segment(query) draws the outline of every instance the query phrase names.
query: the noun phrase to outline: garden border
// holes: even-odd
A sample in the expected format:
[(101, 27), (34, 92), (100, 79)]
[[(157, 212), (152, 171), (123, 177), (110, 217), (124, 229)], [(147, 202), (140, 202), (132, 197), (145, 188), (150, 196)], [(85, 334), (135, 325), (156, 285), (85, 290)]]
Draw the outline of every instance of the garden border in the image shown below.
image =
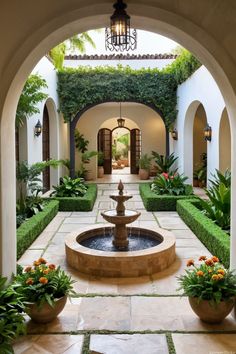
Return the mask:
[(59, 202), (55, 200), (51, 200), (53, 201), (49, 201), (42, 211), (41, 211), (27, 220), (23, 222), (17, 230), (17, 259), (19, 259), (22, 255), (38, 236), (46, 227), (53, 218), (57, 214), (59, 206)]
[(49, 200), (57, 200), (59, 203), (59, 211), (90, 211), (92, 210), (97, 197), (97, 184), (93, 183), (87, 185), (88, 187), (86, 194), (82, 197), (51, 197), (46, 199)]
[(199, 239), (208, 249), (212, 254), (218, 257), (223, 264), (227, 267), (229, 267), (230, 255), (230, 239), (229, 235), (225, 232), (210, 219), (206, 216), (199, 210), (197, 206), (201, 203), (197, 200), (189, 199), (191, 200), (182, 200), (177, 202), (177, 211), (180, 216), (183, 220), (190, 228)]
[(193, 196), (184, 196), (162, 195), (158, 195), (155, 193), (151, 191), (150, 187), (151, 183), (143, 183), (139, 184), (139, 189), (142, 200), (145, 207), (147, 211), (176, 211), (176, 205), (178, 200), (184, 199), (184, 200), (188, 199), (188, 200), (193, 198)]

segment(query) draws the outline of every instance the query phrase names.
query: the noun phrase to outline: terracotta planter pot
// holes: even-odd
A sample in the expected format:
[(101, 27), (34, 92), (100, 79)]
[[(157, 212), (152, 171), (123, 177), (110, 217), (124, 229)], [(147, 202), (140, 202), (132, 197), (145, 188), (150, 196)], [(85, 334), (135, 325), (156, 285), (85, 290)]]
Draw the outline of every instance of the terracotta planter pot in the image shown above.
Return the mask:
[(28, 305), (27, 309), (27, 313), (31, 319), (35, 322), (40, 323), (46, 323), (50, 322), (58, 316), (58, 315), (63, 309), (65, 305), (67, 300), (67, 296), (65, 296), (55, 300), (55, 305), (56, 306), (52, 307), (47, 303), (46, 303), (40, 308), (34, 303)]
[(91, 170), (87, 170), (85, 173), (85, 180), (88, 181), (92, 180), (93, 179), (93, 175)]
[(149, 179), (149, 171), (144, 169), (139, 169), (139, 177), (141, 180), (145, 180)]
[(102, 178), (104, 175), (104, 167), (102, 166), (98, 166), (98, 178)]
[(202, 321), (209, 323), (219, 323), (223, 321), (226, 316), (230, 313), (233, 308), (234, 304), (234, 298), (231, 298), (226, 301), (222, 301), (218, 304), (213, 304), (213, 305), (207, 300), (201, 300), (200, 303), (198, 298), (193, 298), (189, 297), (189, 302), (193, 310)]

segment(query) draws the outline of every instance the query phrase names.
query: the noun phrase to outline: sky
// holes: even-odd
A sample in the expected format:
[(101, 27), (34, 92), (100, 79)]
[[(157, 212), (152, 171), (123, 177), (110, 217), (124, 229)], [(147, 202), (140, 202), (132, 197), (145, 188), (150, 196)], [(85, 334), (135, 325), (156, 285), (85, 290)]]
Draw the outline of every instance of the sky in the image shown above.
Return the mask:
[[(141, 30), (137, 30), (137, 49), (133, 51), (129, 51), (129, 54), (154, 54), (169, 53), (179, 44), (171, 40), (166, 37), (154, 33)], [(90, 35), (96, 44), (96, 50), (89, 45), (86, 46), (86, 54), (91, 55), (98, 54), (107, 54), (118, 53), (116, 52), (105, 51), (105, 30), (101, 28), (100, 32), (93, 31), (89, 31)]]

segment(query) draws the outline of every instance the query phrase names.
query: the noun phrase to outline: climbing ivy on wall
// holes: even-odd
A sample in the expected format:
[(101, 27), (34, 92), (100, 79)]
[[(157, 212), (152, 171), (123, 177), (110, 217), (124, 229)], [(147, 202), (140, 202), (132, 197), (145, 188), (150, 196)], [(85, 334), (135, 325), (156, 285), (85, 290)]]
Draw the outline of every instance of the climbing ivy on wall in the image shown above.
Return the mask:
[(142, 69), (136, 70), (118, 65), (117, 68), (109, 67), (99, 67), (93, 68), (89, 67), (65, 68), (58, 72), (58, 91), (60, 102), (60, 110), (63, 114), (65, 121), (68, 122), (72, 120), (78, 112), (82, 112), (98, 103), (109, 102), (131, 101), (141, 103), (151, 107), (160, 113), (167, 127), (171, 127), (176, 118), (177, 112), (176, 108), (177, 102), (177, 97), (176, 93), (178, 84), (184, 81), (183, 78), (195, 71), (197, 67), (194, 57), (188, 57), (184, 52), (184, 55), (190, 62), (184, 70), (183, 60), (178, 58), (175, 65), (169, 65), (166, 69), (161, 71), (157, 69)]

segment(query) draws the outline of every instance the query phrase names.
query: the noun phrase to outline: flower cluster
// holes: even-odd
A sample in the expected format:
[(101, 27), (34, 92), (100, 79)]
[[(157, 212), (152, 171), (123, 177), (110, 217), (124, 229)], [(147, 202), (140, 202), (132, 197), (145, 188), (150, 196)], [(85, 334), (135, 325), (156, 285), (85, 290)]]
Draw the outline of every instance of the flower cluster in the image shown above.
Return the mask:
[(181, 175), (176, 172), (164, 172), (161, 174), (157, 175), (157, 176), (154, 180), (151, 186), (151, 190), (155, 193), (159, 195), (164, 195), (162, 194), (171, 195), (189, 195), (193, 193), (193, 191), (192, 186), (185, 184), (187, 177), (183, 175)]
[(38, 260), (34, 261), (32, 266), (27, 266), (21, 273), (16, 276), (14, 284), (16, 291), (22, 295), (25, 301), (37, 303), (40, 306), (45, 302), (52, 306), (54, 305), (54, 300), (59, 298), (65, 295), (73, 295), (73, 285), (74, 281), (62, 270), (58, 267), (53, 264), (48, 263), (44, 258), (39, 258)]
[(219, 303), (220, 301), (228, 299), (236, 295), (236, 277), (232, 271), (225, 269), (223, 265), (219, 263), (219, 259), (215, 256), (208, 258), (206, 256), (202, 256), (197, 260), (200, 262), (197, 266), (192, 258), (187, 261), (187, 267), (186, 274), (177, 278), (180, 284), (180, 288), (177, 290), (183, 290), (184, 294), (190, 297), (196, 297), (202, 300), (208, 300), (213, 301)]

